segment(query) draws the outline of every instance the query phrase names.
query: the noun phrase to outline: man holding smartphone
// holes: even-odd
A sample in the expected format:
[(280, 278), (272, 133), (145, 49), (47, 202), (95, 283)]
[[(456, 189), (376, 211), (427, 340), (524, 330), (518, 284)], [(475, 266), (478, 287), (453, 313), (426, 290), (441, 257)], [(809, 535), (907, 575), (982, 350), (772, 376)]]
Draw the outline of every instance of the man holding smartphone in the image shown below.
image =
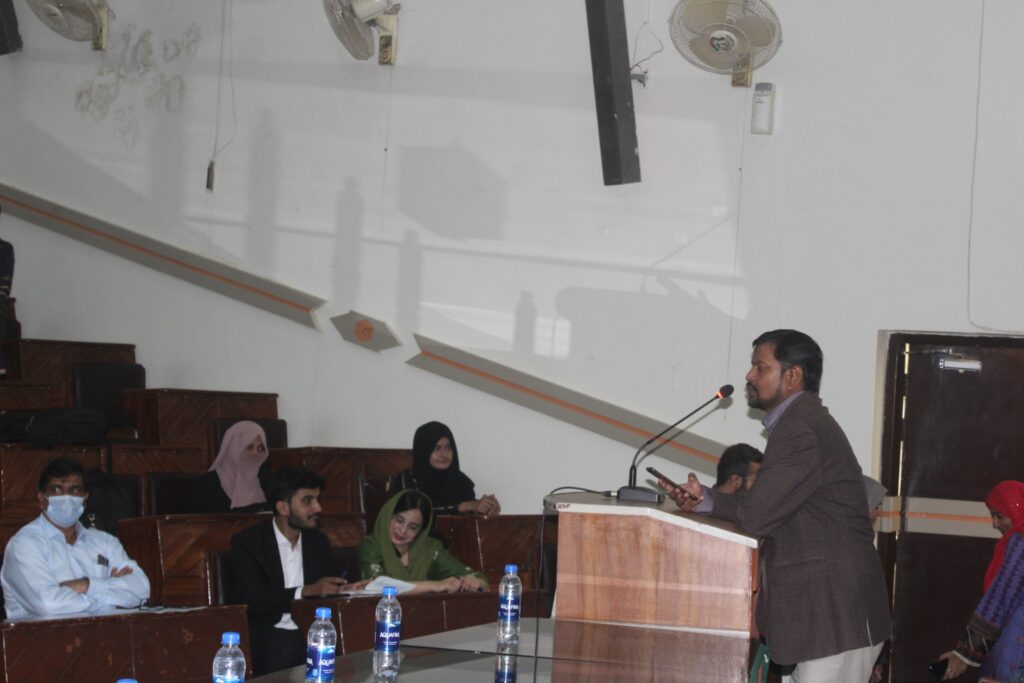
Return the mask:
[(754, 341), (751, 368), (746, 377), (746, 394), (749, 406), (767, 412), (763, 422), (769, 435), (758, 477), (750, 489), (727, 494), (702, 487), (693, 474), (684, 486), (670, 489), (670, 496), (686, 511), (704, 512), (736, 523), (739, 528), (761, 538), (761, 581), (757, 605), (757, 625), (779, 665), (795, 664), (793, 683), (867, 683), (879, 651), (892, 632), (882, 567), (875, 549), (861, 470), (846, 436), (817, 396), (824, 360), (819, 346), (808, 335), (794, 330), (776, 330), (762, 334)]

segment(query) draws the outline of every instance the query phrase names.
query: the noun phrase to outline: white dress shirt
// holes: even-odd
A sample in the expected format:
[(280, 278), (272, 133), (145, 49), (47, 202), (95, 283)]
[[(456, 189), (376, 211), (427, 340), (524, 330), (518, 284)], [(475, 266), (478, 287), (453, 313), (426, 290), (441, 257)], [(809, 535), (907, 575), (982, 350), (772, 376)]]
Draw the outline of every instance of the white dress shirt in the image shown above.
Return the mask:
[[(284, 579), (284, 585), (287, 589), (296, 585), (294, 599), (300, 599), (304, 581), (304, 572), (302, 552), (302, 539), (301, 534), (293, 549), (290, 541), (280, 531), (275, 520), (272, 524), (279, 551)], [(290, 611), (282, 614), (280, 621), (275, 624), (275, 628), (290, 630), (298, 630), (298, 625), (293, 621)]]
[[(105, 611), (115, 607), (138, 607), (150, 594), (150, 584), (143, 570), (128, 557), (117, 538), (107, 533), (77, 524), (77, 536), (73, 546), (67, 543), (63, 532), (41, 514), (37, 519), (22, 527), (7, 544), (0, 576), (4, 593), (6, 611), (9, 619), (38, 618)], [(58, 583), (89, 577), (88, 589), (83, 595)], [(119, 577), (111, 577), (111, 571), (128, 566), (132, 573)]]

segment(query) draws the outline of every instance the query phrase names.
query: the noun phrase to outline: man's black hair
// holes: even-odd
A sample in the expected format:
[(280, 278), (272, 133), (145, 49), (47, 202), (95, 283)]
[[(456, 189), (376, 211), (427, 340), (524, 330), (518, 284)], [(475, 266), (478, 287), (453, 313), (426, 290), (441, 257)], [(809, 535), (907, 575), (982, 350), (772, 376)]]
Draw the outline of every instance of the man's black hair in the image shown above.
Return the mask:
[(746, 478), (750, 462), (756, 462), (760, 463), (763, 456), (762, 452), (746, 443), (739, 443), (728, 447), (722, 454), (716, 469), (717, 478), (715, 488), (724, 485), (733, 474)]
[(83, 483), (83, 488), (87, 486), (86, 481), (85, 470), (79, 462), (70, 458), (64, 457), (57, 457), (49, 462), (42, 472), (38, 484), (38, 491), (45, 493), (50, 482), (55, 479), (60, 479), (76, 474), (80, 476)]
[(772, 345), (774, 358), (781, 364), (783, 372), (793, 366), (799, 366), (803, 369), (804, 389), (818, 394), (823, 368), (823, 355), (820, 347), (811, 337), (799, 331), (788, 329), (779, 329), (764, 333), (754, 340), (753, 348), (763, 344)]
[(289, 502), (296, 492), (300, 489), (323, 489), (325, 481), (321, 476), (306, 468), (298, 467), (286, 467), (274, 472), (268, 501), (276, 513), (276, 503), (280, 501)]

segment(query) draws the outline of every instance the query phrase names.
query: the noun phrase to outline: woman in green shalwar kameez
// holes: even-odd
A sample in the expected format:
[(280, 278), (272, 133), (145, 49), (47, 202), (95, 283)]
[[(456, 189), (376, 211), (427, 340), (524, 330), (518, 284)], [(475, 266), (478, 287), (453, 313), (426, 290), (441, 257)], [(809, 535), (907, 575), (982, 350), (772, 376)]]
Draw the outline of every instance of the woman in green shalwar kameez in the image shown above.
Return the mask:
[(358, 547), (358, 557), (362, 579), (372, 579), (383, 575), (416, 585), (409, 593), (475, 591), (485, 590), (488, 584), (485, 576), (452, 556), (437, 539), (430, 537), (428, 532), (433, 522), (432, 506), (428, 497), (417, 490), (405, 490), (388, 500), (376, 519), (373, 532)]

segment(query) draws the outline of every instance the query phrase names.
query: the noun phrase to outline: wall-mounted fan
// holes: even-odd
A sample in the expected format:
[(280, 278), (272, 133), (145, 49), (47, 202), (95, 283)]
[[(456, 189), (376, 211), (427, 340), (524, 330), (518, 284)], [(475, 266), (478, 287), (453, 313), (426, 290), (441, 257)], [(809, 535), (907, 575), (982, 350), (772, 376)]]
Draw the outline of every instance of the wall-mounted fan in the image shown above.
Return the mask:
[(669, 20), (669, 28), (672, 41), (684, 58), (700, 68), (716, 73), (734, 74), (734, 84), (750, 85), (750, 72), (766, 64), (777, 52), (782, 41), (782, 29), (775, 12), (765, 0), (681, 0), (675, 8)]
[(106, 50), (110, 11), (105, 0), (26, 0), (28, 5), (44, 24), (63, 37), (76, 41), (91, 41), (93, 50)]
[(389, 0), (322, 0), (331, 26), (339, 40), (355, 59), (366, 60), (374, 55), (374, 41), (372, 27), (376, 28), (379, 35), (379, 48), (378, 63), (394, 65), (397, 45), (397, 14), (402, 6)]

